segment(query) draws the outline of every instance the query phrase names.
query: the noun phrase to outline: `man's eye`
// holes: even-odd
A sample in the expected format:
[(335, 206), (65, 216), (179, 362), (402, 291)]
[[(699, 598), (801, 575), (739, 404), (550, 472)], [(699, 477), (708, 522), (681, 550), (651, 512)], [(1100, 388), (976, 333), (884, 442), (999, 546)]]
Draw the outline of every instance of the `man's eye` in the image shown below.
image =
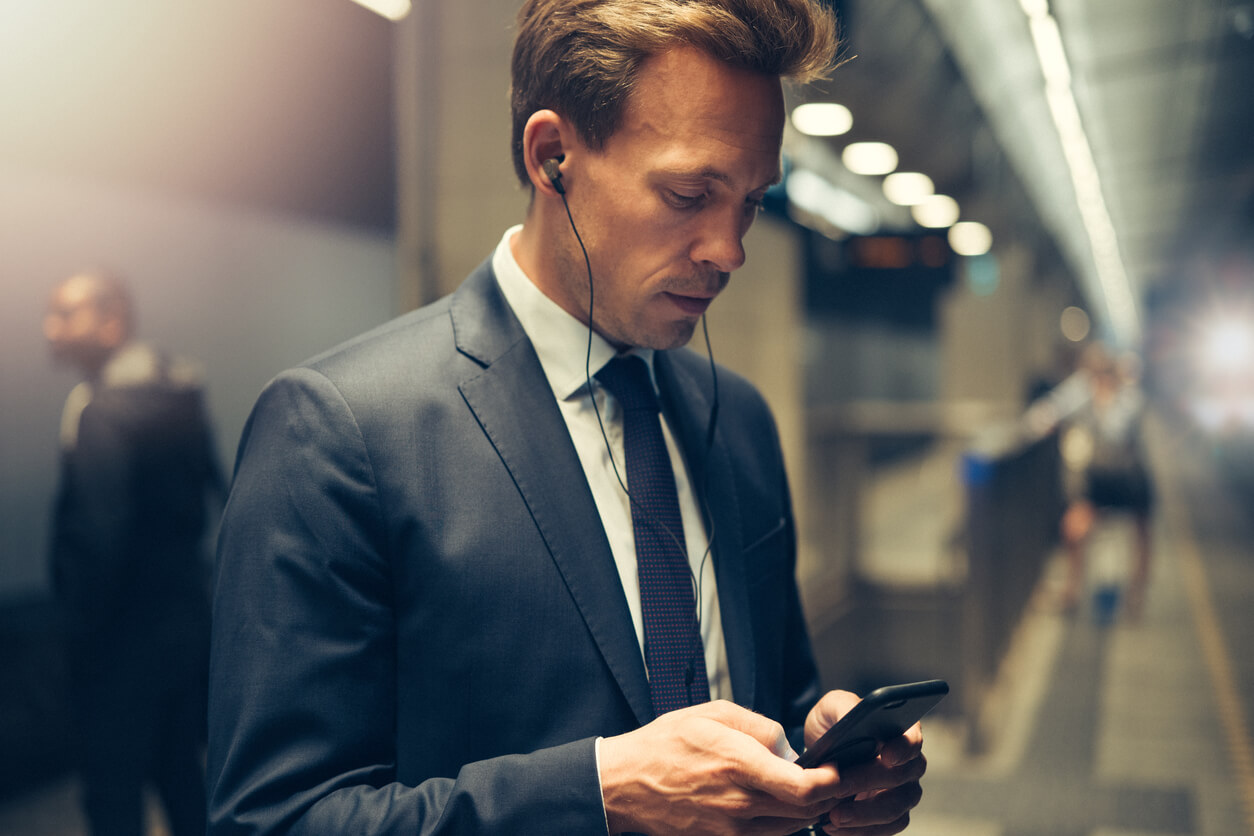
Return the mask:
[(670, 190), (663, 191), (664, 200), (675, 209), (687, 209), (694, 208), (700, 204), (704, 198), (704, 194), (694, 195), (690, 195), (677, 192)]

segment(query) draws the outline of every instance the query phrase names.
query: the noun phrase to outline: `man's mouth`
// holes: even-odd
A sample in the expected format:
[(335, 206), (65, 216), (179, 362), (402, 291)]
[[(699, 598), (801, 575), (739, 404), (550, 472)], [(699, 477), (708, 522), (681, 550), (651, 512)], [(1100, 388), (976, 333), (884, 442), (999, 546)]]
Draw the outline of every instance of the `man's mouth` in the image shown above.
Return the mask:
[(706, 310), (715, 297), (690, 296), (667, 292), (663, 294), (683, 313), (690, 316), (701, 316)]

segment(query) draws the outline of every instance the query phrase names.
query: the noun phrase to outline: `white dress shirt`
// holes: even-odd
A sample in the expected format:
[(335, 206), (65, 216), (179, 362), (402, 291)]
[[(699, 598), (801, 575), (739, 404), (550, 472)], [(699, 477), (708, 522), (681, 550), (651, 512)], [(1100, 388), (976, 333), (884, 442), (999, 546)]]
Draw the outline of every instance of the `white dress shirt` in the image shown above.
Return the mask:
[[(522, 227), (517, 225), (506, 232), (495, 251), (492, 264), (500, 288), (535, 349), (569, 431), (607, 535), (643, 655), (643, 623), (629, 498), (622, 487), (626, 480), (621, 410), (616, 399), (595, 380), (595, 373), (617, 354), (613, 346), (593, 331), (589, 356), (589, 328), (552, 301), (526, 276), (512, 254), (510, 240)], [(689, 563), (697, 581), (699, 622), (712, 700), (732, 698), (712, 557), (708, 553), (708, 537), (689, 474), (664, 416), (663, 433), (674, 470)], [(653, 352), (648, 349), (632, 349), (647, 362), (652, 376)]]

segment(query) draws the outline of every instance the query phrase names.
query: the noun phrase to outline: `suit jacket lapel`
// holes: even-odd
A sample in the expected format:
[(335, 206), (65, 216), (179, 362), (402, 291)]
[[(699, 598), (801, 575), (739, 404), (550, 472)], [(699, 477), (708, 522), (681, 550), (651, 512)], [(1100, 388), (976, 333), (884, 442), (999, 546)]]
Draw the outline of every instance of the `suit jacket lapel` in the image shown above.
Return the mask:
[(706, 449), (707, 428), (712, 402), (706, 392), (705, 381), (680, 364), (668, 352), (656, 352), (655, 371), (662, 394), (663, 408), (683, 450), (693, 485), (708, 515), (724, 636), (734, 697), (737, 703), (753, 708), (755, 699), (756, 659), (747, 584), (742, 557), (743, 547), (738, 500), (730, 454), (716, 432), (707, 456)]
[(463, 380), (459, 390), (512, 477), (609, 668), (641, 725), (653, 718), (644, 666), (624, 594), (597, 510), (570, 437), (534, 350), (500, 291), (486, 262), (465, 281), (451, 300), (450, 310), (458, 349), (482, 365), (482, 371)]

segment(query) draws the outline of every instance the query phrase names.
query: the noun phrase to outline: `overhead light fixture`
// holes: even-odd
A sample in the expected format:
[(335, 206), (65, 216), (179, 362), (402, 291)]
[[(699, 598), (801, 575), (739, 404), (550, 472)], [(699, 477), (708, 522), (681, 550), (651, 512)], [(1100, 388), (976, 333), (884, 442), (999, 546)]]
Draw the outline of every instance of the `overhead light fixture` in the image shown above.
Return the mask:
[(1074, 306), (1068, 306), (1062, 312), (1060, 319), (1060, 329), (1064, 337), (1071, 342), (1079, 343), (1088, 337), (1091, 329), (1091, 322), (1087, 313), (1081, 308)]
[(887, 175), (882, 186), (886, 198), (897, 205), (912, 206), (922, 201), (934, 193), (934, 185), (932, 179), (925, 174), (917, 172), (894, 172)]
[(800, 105), (793, 110), (791, 118), (794, 127), (800, 132), (809, 136), (835, 136), (845, 134), (851, 129), (853, 122), (852, 114), (848, 108), (836, 103), (813, 102)]
[(983, 255), (991, 250), (992, 242), (992, 232), (985, 224), (974, 221), (965, 221), (953, 224), (949, 229), (948, 238), (951, 249), (958, 255), (971, 257)]
[(411, 0), (352, 0), (360, 5), (392, 21), (399, 21), (409, 14), (412, 8)]
[(1025, 15), (1031, 18), (1039, 17), (1049, 14), (1048, 4), (1048, 0), (1020, 0), (1020, 5)]
[(802, 211), (819, 218), (832, 226), (845, 232), (864, 235), (875, 232), (878, 227), (878, 219), (872, 207), (851, 193), (832, 184), (817, 173), (804, 169), (796, 169), (785, 180), (785, 190), (791, 204)]
[(1040, 66), (1047, 85), (1069, 86), (1071, 82), (1070, 68), (1062, 42), (1061, 35), (1056, 19), (1051, 15), (1047, 14), (1042, 16), (1029, 18), (1030, 30)]
[(911, 207), (911, 213), (917, 223), (921, 226), (931, 228), (943, 228), (951, 226), (955, 223), (960, 215), (960, 209), (956, 200), (948, 195), (940, 194), (934, 194), (921, 202)]
[(842, 153), (842, 162), (848, 170), (856, 174), (872, 176), (884, 175), (894, 171), (898, 163), (898, 154), (892, 146), (883, 142), (854, 142), (845, 147)]
[(1071, 73), (1057, 21), (1050, 12), (1048, 0), (1020, 0), (1021, 8), (1028, 19), (1034, 46), (1045, 83), (1045, 96), (1069, 170), (1081, 220), (1088, 237), (1098, 283), (1117, 339), (1125, 344), (1136, 344), (1140, 329), (1138, 308), (1119, 249), (1117, 234), (1107, 208), (1099, 174), (1073, 92)]
[(1200, 350), (1203, 368), (1210, 373), (1233, 380), (1244, 379), (1253, 364), (1250, 359), (1254, 357), (1254, 324), (1236, 315), (1229, 314), (1208, 324)]

